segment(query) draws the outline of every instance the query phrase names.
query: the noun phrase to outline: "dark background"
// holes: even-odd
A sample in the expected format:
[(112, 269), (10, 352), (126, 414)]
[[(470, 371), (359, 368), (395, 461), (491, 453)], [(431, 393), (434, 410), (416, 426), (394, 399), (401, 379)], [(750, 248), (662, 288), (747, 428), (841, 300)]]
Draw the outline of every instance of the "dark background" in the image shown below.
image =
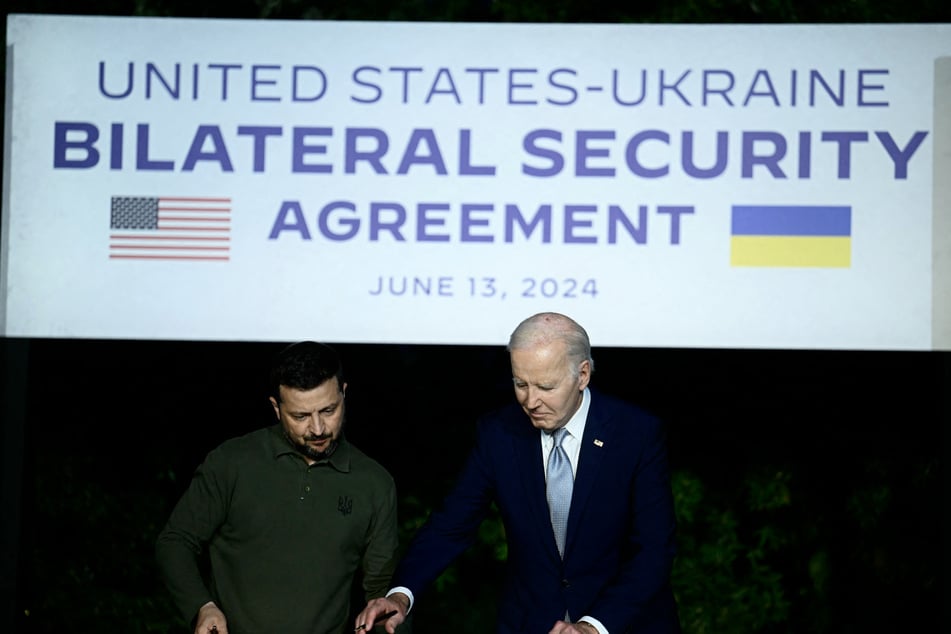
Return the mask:
[[(636, 349), (595, 349), (594, 387), (642, 404), (667, 422), (680, 547), (673, 580), (687, 634), (948, 631), (945, 546), (947, 426), (951, 421), (951, 352)], [(272, 354), (285, 343), (32, 340), (0, 339), (3, 368), (3, 505), (2, 632), (185, 632), (155, 575), (152, 551), (155, 537), (204, 454), (222, 440), (271, 422), (264, 377)], [(335, 344), (344, 359), (349, 384), (347, 432), (352, 441), (385, 465), (397, 480), (404, 543), (450, 484), (470, 445), (476, 415), (512, 398), (503, 332), (498, 347)], [(823, 2), (782, 0), (680, 0), (619, 3), (508, 0), (383, 2), (119, 0), (88, 3), (12, 0), (9, 13), (76, 13), (257, 18), (579, 22), (948, 22), (951, 10), (945, 0)], [(493, 591), (506, 552), (496, 517), (485, 523), (478, 544), (421, 599), (415, 614), (415, 632), (490, 632)]]

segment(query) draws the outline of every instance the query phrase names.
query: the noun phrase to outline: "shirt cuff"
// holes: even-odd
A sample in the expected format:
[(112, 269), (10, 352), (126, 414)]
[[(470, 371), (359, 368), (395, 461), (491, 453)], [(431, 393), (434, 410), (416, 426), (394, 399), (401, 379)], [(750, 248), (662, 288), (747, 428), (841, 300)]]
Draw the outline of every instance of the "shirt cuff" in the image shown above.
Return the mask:
[(589, 616), (584, 616), (579, 619), (579, 622), (584, 622), (588, 623), (594, 627), (600, 634), (609, 634), (608, 630), (601, 624), (601, 622), (594, 618)]
[[(385, 596), (388, 597), (395, 593), (401, 593), (407, 596), (409, 600), (409, 606), (407, 610), (407, 614), (411, 611), (414, 603), (414, 596), (412, 592), (406, 587), (399, 586), (391, 589), (387, 592)], [(608, 634), (605, 630), (602, 634)]]

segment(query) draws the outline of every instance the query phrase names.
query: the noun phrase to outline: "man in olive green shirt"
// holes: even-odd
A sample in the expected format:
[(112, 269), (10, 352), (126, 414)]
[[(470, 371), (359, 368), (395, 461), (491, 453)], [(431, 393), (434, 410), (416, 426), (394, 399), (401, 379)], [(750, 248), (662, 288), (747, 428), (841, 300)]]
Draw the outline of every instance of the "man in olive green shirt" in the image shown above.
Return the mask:
[[(313, 342), (300, 342), (280, 352), (271, 371), (271, 403), (279, 423), (227, 441), (209, 453), (157, 539), (156, 552), (159, 569), (178, 608), (197, 634), (336, 634), (353, 628), (348, 618), (353, 577), (361, 567), (366, 598), (381, 597), (387, 590), (397, 547), (396, 495), (394, 482), (384, 468), (347, 442), (343, 434), (345, 389), (340, 362), (332, 348)], [(204, 580), (199, 557), (207, 547), (210, 563), (210, 579)]]

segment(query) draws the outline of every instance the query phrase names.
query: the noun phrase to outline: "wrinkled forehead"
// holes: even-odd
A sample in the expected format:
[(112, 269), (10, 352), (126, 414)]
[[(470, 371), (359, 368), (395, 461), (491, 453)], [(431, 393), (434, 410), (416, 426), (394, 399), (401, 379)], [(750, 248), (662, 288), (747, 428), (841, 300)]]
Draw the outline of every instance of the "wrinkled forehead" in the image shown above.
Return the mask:
[(513, 376), (522, 380), (531, 382), (549, 381), (561, 378), (570, 372), (566, 350), (566, 346), (562, 340), (516, 348), (510, 351), (510, 358)]
[(332, 378), (311, 389), (301, 389), (283, 385), (279, 386), (280, 394), (280, 406), (290, 411), (308, 411), (322, 408), (335, 403), (343, 398), (343, 390), (339, 388), (336, 379)]

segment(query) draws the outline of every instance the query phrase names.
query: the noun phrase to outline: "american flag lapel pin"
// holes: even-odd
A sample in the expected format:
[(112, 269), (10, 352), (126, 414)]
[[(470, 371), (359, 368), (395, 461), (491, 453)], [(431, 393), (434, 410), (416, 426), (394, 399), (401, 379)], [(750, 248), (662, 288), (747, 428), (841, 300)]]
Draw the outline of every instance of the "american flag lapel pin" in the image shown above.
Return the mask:
[(594, 439), (594, 443), (598, 448), (602, 447), (604, 443), (599, 439)]

